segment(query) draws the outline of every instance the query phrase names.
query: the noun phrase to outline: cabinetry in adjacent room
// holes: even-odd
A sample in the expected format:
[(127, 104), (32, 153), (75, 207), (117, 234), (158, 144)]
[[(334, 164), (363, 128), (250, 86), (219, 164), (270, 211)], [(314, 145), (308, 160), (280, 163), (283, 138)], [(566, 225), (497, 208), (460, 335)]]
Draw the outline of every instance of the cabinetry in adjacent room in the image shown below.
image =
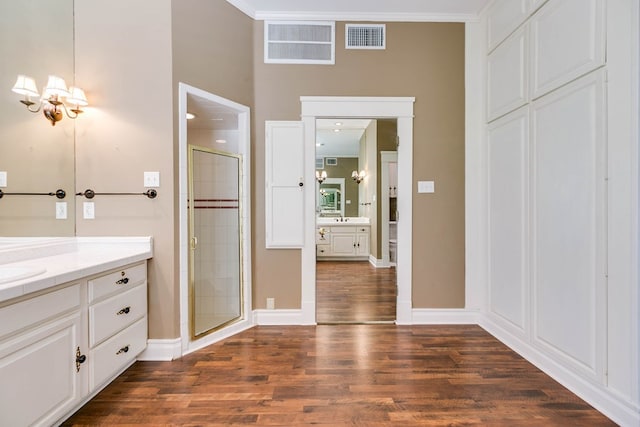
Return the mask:
[(317, 227), (316, 239), (317, 247), (317, 258), (323, 258), (368, 259), (369, 253), (370, 225), (336, 225), (334, 226)]

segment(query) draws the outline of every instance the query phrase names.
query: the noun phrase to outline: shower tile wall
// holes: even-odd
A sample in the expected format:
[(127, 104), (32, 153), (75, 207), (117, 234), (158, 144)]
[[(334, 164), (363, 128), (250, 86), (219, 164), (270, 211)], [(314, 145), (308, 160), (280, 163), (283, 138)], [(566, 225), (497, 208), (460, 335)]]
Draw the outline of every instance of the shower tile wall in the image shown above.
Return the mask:
[(197, 248), (194, 254), (195, 268), (194, 282), (195, 302), (195, 332), (201, 333), (240, 316), (240, 290), (239, 197), (238, 162), (237, 158), (203, 152), (195, 151), (193, 163), (193, 183), (195, 204), (194, 217), (195, 235), (198, 239)]

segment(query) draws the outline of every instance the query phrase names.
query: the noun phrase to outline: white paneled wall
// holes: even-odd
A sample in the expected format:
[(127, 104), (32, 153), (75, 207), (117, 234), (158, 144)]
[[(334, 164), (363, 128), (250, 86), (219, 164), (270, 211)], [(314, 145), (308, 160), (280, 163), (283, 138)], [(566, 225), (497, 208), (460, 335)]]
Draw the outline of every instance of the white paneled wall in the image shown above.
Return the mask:
[(547, 95), (533, 103), (531, 108), (532, 180), (532, 279), (535, 291), (533, 302), (535, 339), (537, 343), (547, 345), (560, 356), (578, 364), (594, 376), (603, 372), (601, 364), (596, 371), (597, 351), (605, 347), (605, 342), (597, 327), (605, 321), (602, 314), (606, 304), (605, 293), (605, 206), (605, 157), (603, 71), (597, 71)]
[(528, 100), (528, 66), (527, 55), (528, 45), (527, 28), (523, 27), (513, 34), (490, 54), (487, 59), (488, 79), (488, 89), (487, 96), (489, 120), (492, 120), (525, 104)]
[(531, 28), (531, 87), (532, 98), (536, 98), (604, 64), (605, 30), (605, 21), (604, 0), (556, 0), (550, 2), (532, 17), (530, 24)]
[(487, 141), (488, 147), (489, 185), (490, 232), (489, 285), (491, 310), (516, 328), (517, 333), (525, 334), (526, 296), (528, 292), (527, 257), (527, 220), (528, 198), (527, 184), (528, 166), (528, 127), (529, 107), (524, 107), (489, 125)]
[(487, 328), (493, 332), (621, 425), (640, 425), (637, 258), (637, 220), (628, 206), (637, 206), (638, 142), (637, 138), (638, 58), (638, 2), (633, 0), (494, 0), (485, 13), (487, 29), (487, 96), (488, 280)]

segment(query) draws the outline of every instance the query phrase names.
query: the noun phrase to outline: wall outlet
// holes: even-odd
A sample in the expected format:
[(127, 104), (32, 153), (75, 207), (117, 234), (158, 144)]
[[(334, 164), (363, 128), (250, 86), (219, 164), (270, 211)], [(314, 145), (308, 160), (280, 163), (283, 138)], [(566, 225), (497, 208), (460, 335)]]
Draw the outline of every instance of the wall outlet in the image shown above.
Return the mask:
[(267, 298), (266, 301), (266, 308), (270, 310), (274, 310), (275, 308), (275, 298)]
[(5, 171), (0, 171), (0, 187), (7, 187), (7, 172)]
[(56, 202), (56, 219), (67, 219), (67, 202)]
[(95, 207), (94, 202), (83, 202), (83, 218), (86, 219), (95, 219)]
[(160, 186), (160, 181), (159, 172), (144, 172), (144, 187), (147, 188), (154, 187), (156, 188)]

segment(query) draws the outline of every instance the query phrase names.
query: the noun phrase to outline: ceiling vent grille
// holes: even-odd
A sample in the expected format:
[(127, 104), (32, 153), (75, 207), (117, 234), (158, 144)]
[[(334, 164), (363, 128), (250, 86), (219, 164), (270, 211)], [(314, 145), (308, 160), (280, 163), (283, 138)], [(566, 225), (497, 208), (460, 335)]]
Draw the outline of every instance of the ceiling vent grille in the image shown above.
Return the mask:
[(386, 48), (386, 28), (384, 24), (346, 24), (346, 29), (345, 33), (346, 37), (346, 49), (379, 49), (381, 50)]
[(265, 34), (264, 59), (265, 63), (310, 64), (335, 64), (335, 23), (331, 22), (311, 21), (313, 22), (297, 21), (286, 22), (280, 21), (265, 21)]

